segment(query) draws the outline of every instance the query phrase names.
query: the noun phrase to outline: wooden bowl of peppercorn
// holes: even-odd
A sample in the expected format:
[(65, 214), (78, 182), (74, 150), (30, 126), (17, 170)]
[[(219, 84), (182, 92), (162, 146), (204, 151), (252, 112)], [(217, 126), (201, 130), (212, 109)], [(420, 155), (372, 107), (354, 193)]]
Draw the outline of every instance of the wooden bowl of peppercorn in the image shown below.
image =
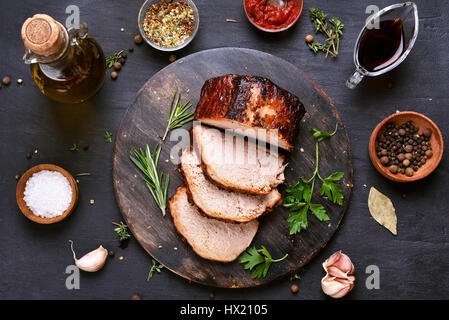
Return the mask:
[(420, 180), (432, 173), (438, 166), (442, 158), (444, 146), (443, 138), (441, 132), (437, 126), (432, 120), (420, 113), (409, 111), (398, 112), (388, 117), (378, 124), (371, 136), (369, 144), (369, 154), (372, 162), (377, 171), (385, 177), (393, 181), (400, 182), (408, 182)]

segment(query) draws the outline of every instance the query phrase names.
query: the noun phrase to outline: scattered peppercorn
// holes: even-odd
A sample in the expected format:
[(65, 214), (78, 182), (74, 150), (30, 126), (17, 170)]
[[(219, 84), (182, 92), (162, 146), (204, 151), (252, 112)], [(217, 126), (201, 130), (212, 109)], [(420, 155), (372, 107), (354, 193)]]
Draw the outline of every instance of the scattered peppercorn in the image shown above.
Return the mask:
[(124, 52), (122, 52), (121, 56), (123, 59), (127, 59), (127, 54)]
[(110, 77), (111, 75), (111, 79), (115, 80), (116, 78), (117, 80), (118, 74), (116, 71), (112, 71), (114, 72), (111, 72)]
[(131, 298), (131, 300), (141, 300), (141, 297), (138, 295), (133, 295)]
[(123, 66), (125, 64), (126, 60), (124, 58), (120, 58), (122, 59), (119, 59), (119, 63)]
[(169, 56), (169, 60), (172, 64), (172, 62), (176, 61), (177, 58), (176, 55), (172, 54)]
[(387, 167), (392, 174), (400, 173), (410, 177), (421, 167), (422, 167), (433, 154), (430, 142), (431, 131), (428, 127), (422, 130), (409, 121), (400, 125), (390, 122), (386, 124), (384, 132), (377, 138), (377, 143), (376, 152), (381, 164)]
[(312, 43), (314, 39), (313, 35), (310, 35), (310, 34), (306, 36), (305, 39), (306, 43)]
[(18, 181), (20, 179), (21, 175), (20, 174), (16, 174), (15, 177), (16, 180)]
[(133, 52), (134, 50), (134, 49), (131, 45), (128, 49), (129, 52)]
[(211, 300), (215, 298), (215, 293), (213, 292), (212, 291), (209, 295), (209, 297)]
[(86, 143), (83, 145), (83, 149), (86, 150), (90, 149), (89, 148), (89, 144), (87, 143)]
[(113, 64), (114, 70), (118, 71), (120, 70), (122, 66), (120, 62), (116, 62)]
[(31, 159), (32, 155), (31, 152), (27, 152), (26, 154), (26, 158), (29, 159)]
[(401, 195), (403, 199), (406, 199), (407, 198), (407, 194), (405, 193), (404, 193)]
[(299, 286), (297, 284), (293, 284), (292, 286), (291, 284), (291, 292), (294, 294), (298, 293), (299, 289)]
[(387, 88), (390, 89), (394, 88), (393, 87), (393, 83), (392, 82), (388, 82), (387, 84)]
[(7, 76), (3, 77), (2, 81), (5, 86), (8, 86), (11, 82), (11, 78)]
[(113, 250), (109, 250), (108, 254), (110, 257), (114, 257), (115, 253)]
[(134, 38), (134, 40), (135, 44), (139, 45), (143, 43), (143, 39), (141, 35), (136, 35)]

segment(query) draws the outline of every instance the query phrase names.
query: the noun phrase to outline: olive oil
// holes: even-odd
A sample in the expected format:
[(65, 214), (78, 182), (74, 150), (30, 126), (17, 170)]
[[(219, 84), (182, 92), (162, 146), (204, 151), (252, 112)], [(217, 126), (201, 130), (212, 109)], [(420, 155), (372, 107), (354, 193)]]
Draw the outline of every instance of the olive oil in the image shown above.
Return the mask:
[(24, 23), (22, 30), (22, 37), (25, 43), (26, 53), (24, 58), (25, 62), (31, 64), (30, 68), (33, 79), (43, 94), (54, 100), (64, 103), (80, 103), (94, 95), (102, 87), (106, 73), (106, 64), (104, 54), (100, 46), (92, 37), (87, 34), (87, 26), (83, 25), (77, 30), (71, 29), (67, 30), (60, 24), (47, 15), (35, 15)]

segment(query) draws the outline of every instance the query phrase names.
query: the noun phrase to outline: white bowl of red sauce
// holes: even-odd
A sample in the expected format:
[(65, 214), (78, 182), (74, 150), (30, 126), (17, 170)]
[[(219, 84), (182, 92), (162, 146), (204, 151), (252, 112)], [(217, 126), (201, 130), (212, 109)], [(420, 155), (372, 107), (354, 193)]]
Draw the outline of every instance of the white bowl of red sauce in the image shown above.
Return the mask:
[(286, 6), (282, 7), (272, 4), (270, 0), (243, 0), (243, 5), (245, 13), (249, 21), (257, 28), (266, 32), (279, 32), (287, 30), (297, 22), (303, 10), (303, 0), (283, 0)]

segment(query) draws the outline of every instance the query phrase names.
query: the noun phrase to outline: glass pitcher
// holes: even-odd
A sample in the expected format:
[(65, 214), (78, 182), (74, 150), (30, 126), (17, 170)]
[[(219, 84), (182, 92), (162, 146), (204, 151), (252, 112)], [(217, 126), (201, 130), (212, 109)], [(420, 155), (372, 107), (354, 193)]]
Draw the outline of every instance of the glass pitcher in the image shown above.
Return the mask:
[[(366, 76), (377, 76), (385, 73), (393, 69), (406, 59), (414, 44), (418, 35), (419, 26), (418, 13), (416, 4), (412, 2), (406, 2), (404, 3), (394, 4), (383, 9), (369, 17), (364, 27), (361, 31), (359, 35), (356, 43), (353, 57), (356, 68), (355, 72), (351, 76), (346, 82), (346, 86), (351, 89), (354, 89), (362, 80)], [(402, 22), (402, 40), (403, 52), (388, 64), (380, 66), (381, 68), (374, 70), (368, 70), (362, 66), (359, 57), (359, 53), (361, 41), (365, 35), (365, 33), (372, 29), (374, 22), (382, 23), (389, 20)]]

